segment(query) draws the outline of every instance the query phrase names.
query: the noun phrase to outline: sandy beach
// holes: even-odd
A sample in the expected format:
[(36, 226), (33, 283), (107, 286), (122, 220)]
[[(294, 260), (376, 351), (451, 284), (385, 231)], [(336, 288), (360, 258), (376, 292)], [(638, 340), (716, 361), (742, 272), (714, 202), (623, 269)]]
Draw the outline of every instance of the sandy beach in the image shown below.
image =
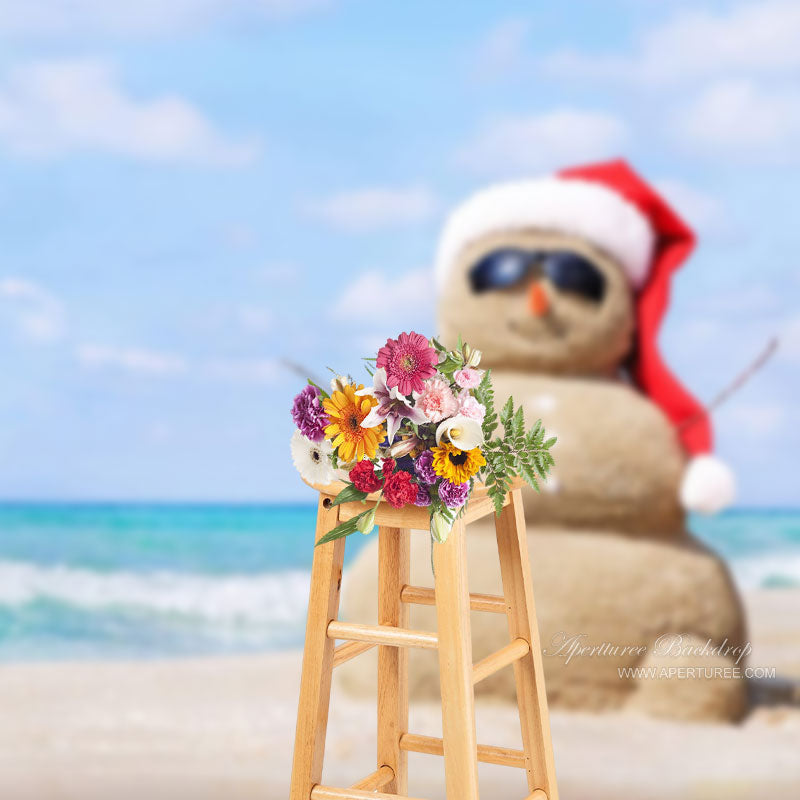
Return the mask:
[[(301, 654), (293, 652), (254, 657), (130, 663), (55, 663), (0, 667), (0, 797), (16, 800), (142, 800), (201, 800), (222, 798), (283, 800), (287, 797)], [(627, 797), (700, 799), (769, 797), (776, 800), (800, 797), (800, 707), (796, 703), (761, 704), (738, 726), (674, 723), (625, 714), (552, 713), (552, 727), (561, 795), (567, 800)], [(760, 590), (746, 594), (754, 653), (751, 665), (776, 667), (780, 676), (800, 681), (800, 593), (796, 590)], [(348, 785), (374, 769), (374, 712), (371, 704), (353, 701), (340, 693), (333, 696), (325, 780), (335, 785)], [(519, 746), (515, 709), (481, 702), (478, 711), (479, 741)], [(526, 795), (521, 773), (514, 769), (481, 765), (482, 796), (491, 800), (522, 798)], [(438, 800), (444, 797), (440, 758), (411, 755), (411, 789), (415, 796)], [(410, 728), (416, 732), (437, 735), (441, 725), (437, 706), (412, 705)], [(761, 698), (770, 695), (769, 686), (761, 686)]]

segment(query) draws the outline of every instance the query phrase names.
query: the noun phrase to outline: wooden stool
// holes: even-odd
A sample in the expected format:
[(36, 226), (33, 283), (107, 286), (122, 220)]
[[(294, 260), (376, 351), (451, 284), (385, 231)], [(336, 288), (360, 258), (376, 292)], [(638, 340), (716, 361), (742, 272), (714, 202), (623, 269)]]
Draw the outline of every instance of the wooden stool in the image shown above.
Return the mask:
[[(379, 527), (379, 610), (377, 626), (337, 621), (345, 541), (344, 537), (317, 547), (314, 553), (290, 794), (289, 800), (384, 800), (407, 796), (407, 752), (444, 755), (447, 800), (479, 800), (477, 761), (525, 768), (530, 800), (558, 800), (540, 646), (530, 573), (523, 508), (519, 487), (508, 494), (496, 528), (504, 597), (468, 593), (465, 525), (495, 511), (483, 487), (476, 484), (466, 513), (456, 522), (445, 544), (434, 543), (435, 590), (409, 585), (409, 529), (428, 530), (427, 508), (407, 507), (397, 511), (383, 501), (377, 505), (376, 522)], [(378, 645), (377, 770), (346, 789), (321, 785), (324, 752), (333, 668)], [(514, 669), (523, 744), (522, 750), (477, 744), (473, 685), (511, 663)], [(408, 733), (408, 650), (410, 646), (438, 649), (442, 703), (443, 739)], [(507, 615), (511, 643), (473, 665), (469, 609)], [(331, 504), (343, 484), (320, 487), (316, 539), (366, 509), (362, 503)], [(437, 632), (408, 630), (409, 603), (437, 606)]]

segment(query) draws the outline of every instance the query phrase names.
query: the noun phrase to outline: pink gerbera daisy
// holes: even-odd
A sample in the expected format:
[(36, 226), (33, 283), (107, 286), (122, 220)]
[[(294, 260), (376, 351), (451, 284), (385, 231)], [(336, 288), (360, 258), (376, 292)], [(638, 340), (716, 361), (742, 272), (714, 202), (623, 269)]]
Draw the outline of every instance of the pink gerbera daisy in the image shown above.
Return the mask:
[(413, 331), (409, 333), (401, 333), (396, 340), (388, 339), (386, 343), (378, 352), (376, 366), (385, 368), (387, 377), (386, 383), (389, 388), (397, 387), (401, 394), (408, 395), (413, 391), (422, 391), (424, 380), (434, 375), (438, 361), (438, 355), (435, 349), (431, 347), (427, 338)]

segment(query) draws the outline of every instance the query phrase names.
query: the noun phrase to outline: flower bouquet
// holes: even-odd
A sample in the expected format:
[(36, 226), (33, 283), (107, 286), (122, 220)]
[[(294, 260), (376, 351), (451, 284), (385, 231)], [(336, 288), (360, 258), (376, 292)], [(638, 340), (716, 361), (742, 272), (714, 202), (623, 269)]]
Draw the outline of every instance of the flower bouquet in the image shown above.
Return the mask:
[[(365, 359), (372, 386), (357, 384), (350, 378), (335, 377), (328, 392), (312, 381), (293, 399), (292, 416), (297, 427), (291, 441), (292, 459), (301, 476), (311, 484), (328, 484), (338, 478), (346, 482), (333, 504), (365, 500), (373, 492), (396, 509), (410, 504), (430, 508), (430, 531), (434, 541), (445, 541), (456, 519), (466, 510), (476, 479), (482, 480), (498, 514), (514, 478), (520, 477), (538, 491), (538, 478), (544, 478), (554, 464), (550, 450), (556, 438), (547, 439), (540, 420), (526, 432), (522, 408), (515, 408), (511, 397), (496, 414), (490, 372), (478, 369), (482, 354), (459, 340), (457, 348), (449, 351), (437, 341), (411, 331), (388, 340), (375, 357)], [(324, 535), (318, 545), (356, 532), (369, 534), (374, 526), (375, 510), (373, 506)]]

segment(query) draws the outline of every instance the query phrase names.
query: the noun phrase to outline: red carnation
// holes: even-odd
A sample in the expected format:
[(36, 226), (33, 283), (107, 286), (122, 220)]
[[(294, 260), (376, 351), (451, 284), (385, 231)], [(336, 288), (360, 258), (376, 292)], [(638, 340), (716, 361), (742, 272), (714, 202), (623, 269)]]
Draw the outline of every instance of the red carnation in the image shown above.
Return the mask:
[(387, 478), (385, 483), (383, 497), (393, 507), (398, 509), (408, 504), (413, 504), (417, 496), (417, 486), (412, 481), (410, 473), (402, 470), (394, 473)]
[(367, 459), (363, 459), (352, 468), (349, 473), (349, 478), (358, 490), (363, 492), (370, 493), (379, 490), (382, 485), (382, 481), (375, 472), (374, 467), (371, 461)]
[(392, 458), (385, 458), (382, 462), (381, 472), (384, 478), (388, 478), (394, 471), (396, 466), (396, 461)]

